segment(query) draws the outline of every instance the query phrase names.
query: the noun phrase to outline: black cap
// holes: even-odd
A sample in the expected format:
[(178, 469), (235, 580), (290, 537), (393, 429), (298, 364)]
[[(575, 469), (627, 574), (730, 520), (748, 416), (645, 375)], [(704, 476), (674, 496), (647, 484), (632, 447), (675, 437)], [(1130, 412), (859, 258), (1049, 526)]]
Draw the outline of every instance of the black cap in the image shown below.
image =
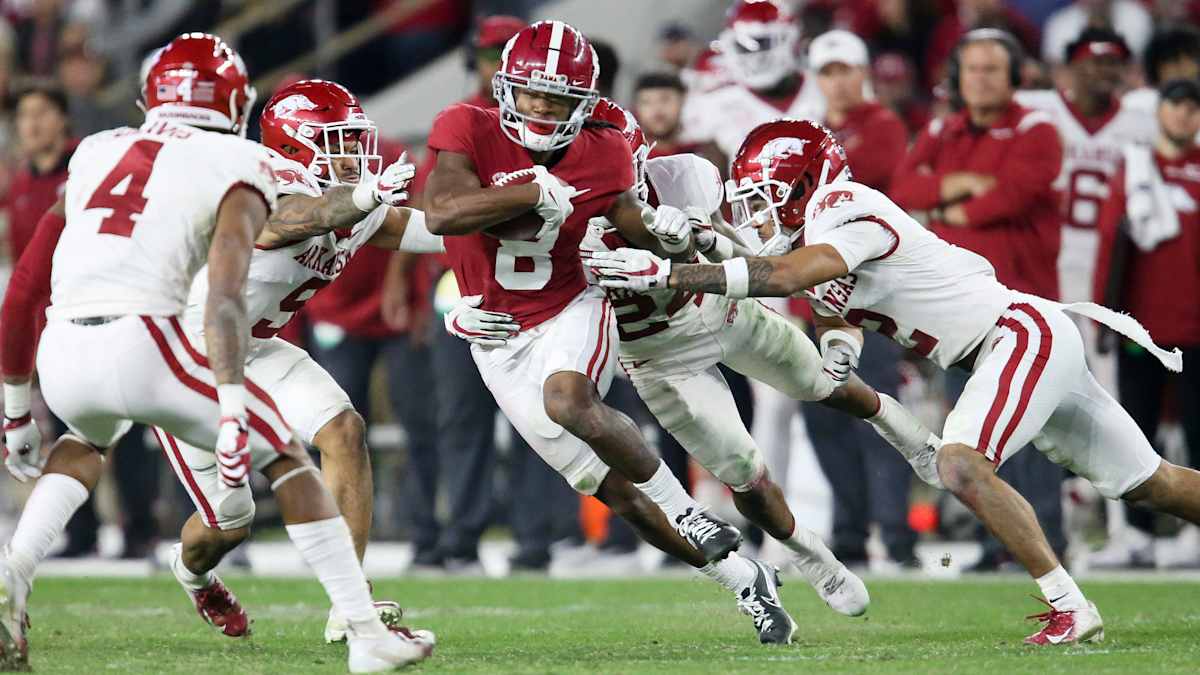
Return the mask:
[(1200, 81), (1192, 79), (1177, 79), (1166, 82), (1159, 90), (1161, 99), (1175, 102), (1188, 99), (1200, 106)]

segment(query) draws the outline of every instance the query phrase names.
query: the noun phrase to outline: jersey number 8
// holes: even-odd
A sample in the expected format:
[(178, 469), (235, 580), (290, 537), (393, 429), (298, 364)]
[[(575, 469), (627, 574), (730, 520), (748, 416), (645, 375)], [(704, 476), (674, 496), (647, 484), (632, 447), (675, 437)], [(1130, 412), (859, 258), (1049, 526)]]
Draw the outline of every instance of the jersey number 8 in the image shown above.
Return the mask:
[(496, 252), (495, 278), (502, 288), (515, 291), (539, 290), (545, 287), (552, 275), (552, 261), (550, 253), (559, 236), (559, 229), (554, 228), (540, 238), (532, 240), (499, 240), (499, 246)]

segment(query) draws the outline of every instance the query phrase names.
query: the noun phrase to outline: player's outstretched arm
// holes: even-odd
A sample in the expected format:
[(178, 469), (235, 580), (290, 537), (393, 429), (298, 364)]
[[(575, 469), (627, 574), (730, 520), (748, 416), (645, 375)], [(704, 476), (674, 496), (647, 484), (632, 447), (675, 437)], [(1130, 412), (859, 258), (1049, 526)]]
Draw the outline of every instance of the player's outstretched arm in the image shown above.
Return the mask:
[(261, 195), (249, 187), (235, 187), (226, 194), (219, 208), (216, 225), (208, 256), (209, 291), (206, 303), (204, 321), (207, 354), (218, 386), (229, 384), (241, 384), (249, 332), (244, 290), (254, 243), (263, 228), (268, 216), (268, 209)]
[(434, 234), (428, 230), (428, 222), (424, 212), (416, 209), (404, 208), (391, 208), (388, 212), (383, 223), (377, 232), (366, 242), (371, 246), (391, 250), (397, 250), (412, 253), (443, 253), (445, 249), (442, 236)]
[(786, 297), (847, 274), (848, 269), (843, 259), (831, 245), (819, 244), (798, 249), (784, 256), (756, 258), (735, 258), (718, 265), (695, 265), (689, 264), (673, 265), (667, 286), (671, 288), (728, 295), (732, 297)]
[(354, 185), (338, 185), (329, 188), (319, 197), (297, 194), (281, 195), (277, 201), (277, 208), (267, 221), (256, 243), (263, 248), (278, 248), (335, 230), (352, 227), (364, 218), (365, 212), (355, 205), (353, 198)]
[(429, 232), (445, 236), (470, 234), (511, 219), (536, 208), (541, 200), (542, 189), (537, 183), (529, 183), (488, 188), (482, 187), (473, 164), (466, 155), (442, 150), (438, 153), (436, 165), (427, 182), (425, 193), (425, 211)]

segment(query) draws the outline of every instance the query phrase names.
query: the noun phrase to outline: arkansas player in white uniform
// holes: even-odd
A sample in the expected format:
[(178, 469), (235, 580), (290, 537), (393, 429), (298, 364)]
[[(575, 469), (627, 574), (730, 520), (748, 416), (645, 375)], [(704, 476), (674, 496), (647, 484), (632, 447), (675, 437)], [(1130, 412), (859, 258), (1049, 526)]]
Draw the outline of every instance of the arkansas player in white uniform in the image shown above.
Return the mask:
[(687, 143), (713, 143), (726, 158), (733, 156), (746, 134), (759, 124), (782, 117), (822, 120), (825, 112), (825, 103), (814, 77), (807, 77), (797, 60), (796, 53), (800, 32), (796, 18), (782, 0), (737, 0), (728, 10), (725, 26), (719, 37), (720, 60), (731, 81), (712, 90), (697, 90), (688, 94), (682, 113), (681, 141)]
[[(1062, 243), (1058, 262), (1060, 299), (1065, 302), (1090, 301), (1099, 239), (1095, 228), (1101, 205), (1108, 196), (1108, 184), (1121, 160), (1123, 146), (1131, 143), (1150, 144), (1154, 139), (1154, 126), (1143, 111), (1123, 103), (1117, 95), (1123, 84), (1125, 67), (1131, 55), (1123, 38), (1111, 29), (1089, 28), (1068, 46), (1065, 60), (1069, 65), (1072, 86), (1067, 90), (1018, 91), (1015, 98), (1021, 105), (1048, 113), (1062, 140), (1064, 151), (1061, 171), (1054, 184), (1063, 210)], [(1089, 364), (1105, 388), (1115, 392), (1115, 361), (1111, 356), (1103, 357), (1096, 351), (1095, 326), (1089, 321), (1077, 321), (1083, 333)]]
[[(787, 642), (793, 624), (778, 600), (775, 575), (767, 565), (736, 556), (741, 534), (690, 498), (665, 464), (652, 453), (633, 421), (601, 402), (612, 378), (615, 331), (611, 308), (600, 289), (588, 287), (578, 250), (591, 218), (605, 216), (625, 237), (649, 248), (657, 242), (643, 223), (642, 206), (629, 191), (634, 182), (629, 146), (617, 130), (586, 123), (599, 97), (595, 85), (599, 72), (593, 48), (579, 32), (562, 22), (544, 21), (525, 28), (506, 44), (494, 83), (498, 110), (456, 104), (438, 115), (428, 141), (437, 163), (428, 181), (425, 206), (431, 230), (442, 235), (462, 296), (482, 296), (482, 310), (500, 315), (515, 334), (502, 345), (474, 344), (471, 350), (483, 380), (510, 421), (535, 451), (580, 493), (594, 494), (630, 523), (650, 543), (696, 567), (738, 595), (742, 607), (749, 607), (761, 642)], [(682, 214), (662, 210), (656, 215), (686, 227)], [(531, 184), (515, 181), (520, 176), (534, 176)]]
[[(0, 663), (22, 665), (27, 655), (25, 607), (36, 565), (99, 478), (102, 456), (136, 422), (160, 427), (197, 447), (214, 448), (222, 490), (248, 495), (248, 469), (254, 463), (271, 480), (289, 535), (351, 625), (350, 671), (373, 672), (425, 659), (433, 645), (388, 631), (378, 617), (345, 523), (307, 455), (263, 389), (244, 375), (247, 329), (243, 293), (253, 243), (275, 205), (276, 191), (265, 148), (242, 138), (255, 94), (240, 58), (216, 36), (194, 33), (180, 36), (156, 54), (148, 65), (143, 91), (146, 122), (139, 128), (121, 128), (88, 136), (73, 155), (65, 199), (43, 219), (46, 227), (56, 228), (54, 212), (65, 212), (51, 268), (51, 305), (38, 353), (37, 368), (45, 401), (70, 429), (55, 445), (0, 563)], [(204, 314), (207, 359), (199, 356), (178, 321), (194, 276), (208, 262), (209, 291)], [(21, 420), (5, 420), (6, 443), (34, 469), (39, 469), (37, 428)], [(199, 606), (228, 604), (232, 597), (218, 579), (193, 599)], [(5, 374), (6, 387), (27, 400), (28, 374)]]
[[(306, 80), (284, 87), (267, 102), (259, 122), (280, 197), (278, 207), (259, 236), (250, 263), (246, 292), (247, 316), (252, 331), (245, 372), (275, 400), (280, 413), (304, 443), (322, 452), (321, 472), (348, 524), (360, 562), (367, 544), (372, 517), (373, 486), (364, 422), (335, 380), (303, 350), (275, 336), (315, 293), (335, 280), (354, 254), (365, 245), (429, 254), (444, 251), (441, 238), (426, 231), (423, 212), (399, 207), (407, 198), (406, 188), (415, 168), (401, 159), (380, 172), (375, 147), (378, 132), (350, 91), (332, 81)], [(182, 530), (181, 544), (174, 546), (171, 567), (190, 594), (204, 590), (191, 580), (198, 575), (207, 581), (223, 556), (248, 537), (255, 510), (249, 494), (223, 491), (212, 452), (186, 443), (163, 429), (154, 430), (167, 458), (198, 509)], [(202, 270), (193, 283), (182, 322), (192, 344), (204, 344), (203, 308), (210, 287)], [(225, 616), (216, 619), (227, 635), (238, 637), (246, 631), (249, 619), (236, 603)], [(332, 610), (324, 636), (329, 643), (345, 640), (346, 620)], [(395, 602), (377, 602), (382, 618), (398, 630), (399, 611)]]
[(769, 235), (780, 230), (798, 234), (803, 245), (784, 257), (727, 260), (721, 265), (678, 265), (633, 248), (594, 256), (591, 262), (607, 286), (723, 293), (732, 297), (783, 296), (807, 291), (818, 315), (824, 349), (857, 350), (862, 345), (854, 327), (874, 329), (946, 368), (956, 364), (973, 372), (946, 423), (937, 457), (938, 473), (945, 486), (976, 514), (1037, 580), (1051, 609), (1040, 617), (1047, 624), (1025, 642), (1042, 645), (1102, 639), (1103, 625), (1098, 612), (1055, 558), (1028, 503), (993, 472), (1012, 454), (1033, 440), (1054, 460), (1092, 482), (1101, 493), (1200, 522), (1200, 472), (1161, 461), (1127, 412), (1094, 380), (1086, 365), (1081, 337), (1067, 311), (1098, 320), (1146, 348), (1172, 370), (1181, 370), (1181, 354), (1160, 349), (1136, 320), (1091, 303), (1061, 304), (1010, 290), (998, 283), (986, 259), (936, 238), (881, 193), (849, 180), (843, 175), (844, 155), (829, 130), (806, 121), (780, 120), (752, 131), (733, 163), (741, 210)]
[[(651, 412), (699, 463), (731, 489), (738, 511), (794, 552), (794, 563), (807, 580), (835, 610), (853, 616), (865, 612), (869, 601), (865, 585), (839, 562), (817, 536), (796, 523), (782, 492), (769, 475), (757, 445), (739, 419), (733, 397), (716, 364), (722, 363), (797, 400), (821, 401), (871, 420), (886, 438), (897, 439), (913, 458), (932, 460), (931, 448), (941, 442), (889, 396), (878, 396), (859, 380), (834, 391), (839, 383), (832, 375), (838, 364), (823, 364), (821, 355), (801, 328), (752, 299), (734, 300), (718, 295), (671, 291), (634, 292), (614, 288), (608, 292), (617, 318), (620, 362)], [(659, 204), (685, 210), (697, 226), (698, 250), (710, 261), (731, 258), (739, 246), (711, 228), (711, 219), (721, 219), (722, 185), (717, 168), (702, 157), (686, 154), (644, 160), (650, 149), (631, 114), (603, 99), (592, 116), (618, 126), (631, 144), (639, 183), (634, 187), (647, 196), (652, 192)], [(582, 246), (585, 252), (609, 251), (630, 245), (603, 218), (595, 220)], [(660, 232), (665, 249), (681, 248), (691, 235), (691, 227), (678, 233)], [(936, 483), (936, 467), (929, 461), (921, 469)]]

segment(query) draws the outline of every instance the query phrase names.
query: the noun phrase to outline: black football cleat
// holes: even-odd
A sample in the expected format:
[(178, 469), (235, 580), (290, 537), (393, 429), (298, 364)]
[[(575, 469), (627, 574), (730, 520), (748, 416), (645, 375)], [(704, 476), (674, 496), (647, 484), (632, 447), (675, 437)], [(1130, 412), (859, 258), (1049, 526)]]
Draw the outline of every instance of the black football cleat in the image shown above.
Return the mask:
[(760, 561), (750, 560), (757, 569), (756, 577), (753, 583), (738, 593), (738, 607), (741, 612), (751, 617), (757, 630), (760, 642), (764, 644), (790, 644), (798, 626), (783, 607), (777, 590), (782, 584), (778, 576), (778, 570)]
[(710, 563), (724, 559), (732, 552), (737, 550), (742, 542), (742, 535), (737, 528), (705, 511), (689, 508), (686, 513), (676, 518), (675, 527), (679, 534), (704, 555), (706, 562)]

